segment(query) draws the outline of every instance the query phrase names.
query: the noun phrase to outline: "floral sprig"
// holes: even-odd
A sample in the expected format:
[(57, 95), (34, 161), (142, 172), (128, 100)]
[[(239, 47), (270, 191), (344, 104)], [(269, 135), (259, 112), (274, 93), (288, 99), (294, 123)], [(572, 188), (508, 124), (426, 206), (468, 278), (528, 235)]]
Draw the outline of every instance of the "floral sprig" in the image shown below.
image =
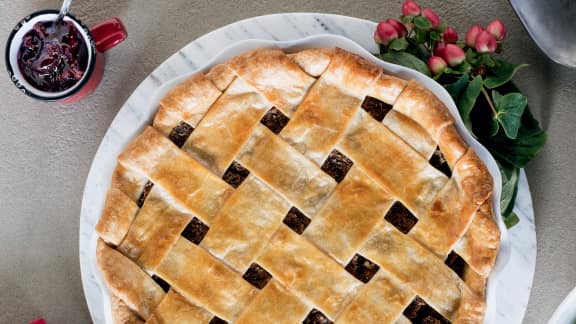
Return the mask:
[(435, 11), (429, 8), (422, 8), (415, 0), (406, 0), (402, 5), (402, 14), (399, 19), (389, 18), (379, 23), (374, 34), (374, 41), (380, 45), (380, 53), (376, 55), (384, 60), (411, 68), (429, 76), (444, 86), (454, 100), (464, 123), (473, 136), (481, 142), (492, 154), (498, 162), (503, 180), (501, 203), (501, 212), (507, 225), (510, 227), (517, 223), (518, 219), (513, 210), (517, 192), (519, 172), (542, 148), (546, 140), (546, 135), (532, 115), (527, 104), (527, 99), (511, 81), (514, 75), (527, 64), (514, 64), (497, 58), (497, 54), (503, 50), (503, 42), (506, 36), (506, 28), (499, 19), (492, 20), (485, 28), (480, 25), (470, 27), (461, 42), (457, 31), (443, 22)]

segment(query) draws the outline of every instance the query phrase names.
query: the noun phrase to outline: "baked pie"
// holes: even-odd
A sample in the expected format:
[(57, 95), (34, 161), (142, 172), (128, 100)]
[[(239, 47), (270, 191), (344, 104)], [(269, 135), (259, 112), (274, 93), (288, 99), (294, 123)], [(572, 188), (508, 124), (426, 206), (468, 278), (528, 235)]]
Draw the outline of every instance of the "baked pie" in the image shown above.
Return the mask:
[(333, 49), (310, 49), (288, 54), (279, 49), (255, 49), (177, 84), (162, 100), (152, 125), (146, 128), (119, 156), (97, 231), (100, 237), (97, 247), (98, 264), (110, 293), (114, 322), (118, 323), (482, 323), (486, 306), (485, 287), (498, 251), (500, 234), (491, 209), (492, 179), (484, 164), (457, 132), (454, 119), (440, 100), (421, 84), (387, 75), (379, 66), (339, 48)]

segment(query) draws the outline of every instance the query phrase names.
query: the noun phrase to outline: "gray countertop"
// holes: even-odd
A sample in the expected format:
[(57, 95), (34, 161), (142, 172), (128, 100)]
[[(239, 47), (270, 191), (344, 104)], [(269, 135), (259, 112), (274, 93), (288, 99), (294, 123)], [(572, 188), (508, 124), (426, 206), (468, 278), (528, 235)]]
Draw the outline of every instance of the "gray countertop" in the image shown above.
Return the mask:
[[(113, 15), (123, 20), (129, 32), (129, 40), (108, 53), (105, 78), (95, 93), (87, 99), (72, 105), (49, 104), (35, 101), (19, 93), (5, 74), (0, 79), (0, 289), (0, 323), (26, 323), (42, 315), (50, 323), (83, 323), (91, 321), (82, 291), (78, 255), (78, 228), (82, 191), (91, 162), (102, 137), (117, 111), (135, 88), (155, 67), (188, 42), (218, 27), (247, 17), (280, 12), (319, 12), (334, 13), (374, 20), (380, 20), (400, 14), (401, 1), (229, 1), (75, 0), (70, 11), (90, 26)], [(528, 97), (534, 113), (548, 132), (548, 142), (542, 153), (526, 168), (533, 196), (537, 229), (538, 251), (536, 271), (525, 323), (545, 323), (566, 294), (576, 285), (576, 211), (576, 147), (574, 136), (576, 121), (576, 71), (552, 63), (536, 47), (518, 21), (507, 1), (456, 1), (430, 0), (425, 3), (437, 11), (463, 34), (472, 23), (485, 24), (498, 16), (509, 30), (504, 57), (516, 62), (530, 63), (530, 67), (520, 72), (516, 82)], [(0, 39), (3, 46), (9, 32), (19, 19), (36, 10), (60, 7), (56, 0), (0, 1)], [(0, 70), (5, 71), (3, 59)]]

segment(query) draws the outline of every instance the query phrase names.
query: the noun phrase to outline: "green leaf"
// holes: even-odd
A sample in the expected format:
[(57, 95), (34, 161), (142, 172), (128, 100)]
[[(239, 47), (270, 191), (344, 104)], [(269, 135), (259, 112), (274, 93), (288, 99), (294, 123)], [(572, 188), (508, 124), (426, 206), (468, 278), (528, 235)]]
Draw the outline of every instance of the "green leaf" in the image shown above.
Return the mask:
[(435, 29), (441, 32), (442, 34), (445, 31), (448, 26), (448, 24), (444, 21), (442, 21), (440, 25), (438, 25)]
[(457, 75), (462, 75), (467, 74), (462, 72), (461, 72), (457, 70), (454, 70), (450, 68), (445, 68), (447, 69), (443, 72), (446, 74)]
[(403, 23), (408, 24), (413, 22), (414, 16), (401, 16), (400, 19)]
[(466, 61), (472, 63), (470, 64), (475, 64), (476, 56), (476, 52), (473, 50), (469, 48), (470, 49), (467, 49), (465, 53), (466, 59)]
[(492, 89), (501, 86), (509, 81), (513, 78), (517, 71), (529, 65), (525, 64), (521, 64), (517, 65), (504, 61), (496, 60), (494, 68), (490, 69), (488, 74), (484, 82), (484, 84), (487, 88)]
[(527, 107), (522, 117), (522, 123), (518, 132), (517, 138), (513, 140), (507, 137), (503, 131), (501, 130), (493, 137), (485, 141), (485, 145), (496, 158), (507, 162), (519, 168), (523, 167), (541, 151), (546, 141), (546, 133), (540, 127), (537, 120), (536, 121)]
[(443, 75), (445, 71), (443, 71), (438, 74), (433, 76), (432, 79), (438, 82), (438, 81)]
[(464, 74), (468, 74), (466, 73), (460, 72), (460, 71), (456, 69), (456, 70), (449, 67), (447, 67), (444, 71), (445, 74), (455, 75), (462, 76)]
[(454, 102), (458, 103), (460, 96), (462, 92), (468, 84), (469, 78), (468, 74), (463, 74), (456, 82), (449, 84), (445, 85), (444, 87), (451, 96), (453, 98)]
[[(541, 151), (546, 141), (546, 134), (541, 128), (538, 122), (533, 116), (529, 109), (529, 105), (527, 105), (521, 118), (521, 123), (516, 139), (510, 139), (505, 133), (501, 126), (496, 135), (491, 135), (490, 128), (493, 117), (493, 113), (484, 97), (480, 96), (477, 101), (471, 117), (473, 124), (474, 134), (477, 138), (491, 153), (497, 161), (508, 163), (518, 168), (522, 168)], [(505, 94), (511, 92), (519, 92), (519, 89), (511, 82), (509, 82), (498, 88), (499, 93)]]
[(527, 103), (527, 98), (522, 94), (518, 92), (509, 93), (503, 96), (499, 94), (495, 89), (492, 93), (493, 102), (497, 113), (494, 117), (503, 128), (508, 138), (516, 140), (521, 123), (521, 118)]
[(490, 136), (495, 136), (498, 132), (500, 129), (498, 121), (494, 118), (492, 118), (490, 122)]
[(502, 216), (506, 218), (512, 213), (516, 198), (518, 190), (519, 174), (519, 168), (513, 166), (505, 162), (497, 162), (501, 173), (502, 179), (502, 187), (500, 203), (500, 207)]
[(437, 42), (441, 40), (442, 38), (442, 34), (439, 32), (435, 31), (431, 31), (430, 34), (430, 39)]
[(388, 46), (389, 49), (396, 51), (401, 51), (405, 50), (408, 46), (409, 45), (407, 41), (404, 37), (402, 37), (400, 38), (394, 39)]
[(489, 53), (485, 53), (485, 54), (480, 55), (479, 59), (477, 63), (479, 65), (484, 65), (491, 68), (496, 66), (496, 62)]
[(388, 62), (401, 65), (413, 69), (426, 75), (431, 77), (431, 74), (425, 62), (413, 55), (405, 52), (389, 52), (379, 56), (384, 60)]
[(519, 173), (519, 169), (505, 162), (497, 161), (502, 178), (502, 187), (500, 203), (501, 214), (508, 229), (509, 228), (517, 224), (519, 220), (517, 216), (513, 211), (518, 191)]
[(432, 25), (428, 19), (422, 16), (416, 16), (413, 20), (414, 25), (419, 29), (426, 30), (430, 29), (432, 26)]
[(418, 45), (426, 42), (426, 37), (427, 33), (425, 30), (417, 29), (415, 31), (415, 35), (413, 38), (413, 42)]
[(472, 66), (468, 62), (465, 61), (458, 67), (458, 71), (462, 73), (468, 73), (471, 69), (472, 71)]
[(516, 213), (513, 212), (508, 215), (509, 216), (504, 218), (504, 222), (506, 226), (508, 229), (511, 228), (519, 223), (519, 219)]
[(462, 118), (464, 123), (470, 132), (472, 133), (472, 122), (470, 118), (470, 114), (472, 110), (481, 91), (482, 85), (482, 78), (479, 76), (475, 76), (469, 83), (459, 99), (457, 103), (458, 109)]

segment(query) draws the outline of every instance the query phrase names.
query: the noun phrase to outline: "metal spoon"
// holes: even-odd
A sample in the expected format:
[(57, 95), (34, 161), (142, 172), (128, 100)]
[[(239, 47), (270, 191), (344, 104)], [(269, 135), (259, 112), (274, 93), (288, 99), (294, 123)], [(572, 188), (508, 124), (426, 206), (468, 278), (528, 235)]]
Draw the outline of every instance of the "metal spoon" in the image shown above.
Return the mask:
[(60, 9), (59, 14), (55, 22), (55, 25), (59, 24), (63, 19), (65, 15), (67, 15), (69, 11), (72, 0), (64, 0)]
[(576, 1), (572, 0), (509, 0), (514, 9), (530, 35), (546, 55), (554, 61), (567, 66), (576, 67), (576, 28), (574, 24), (574, 19), (576, 16)]

